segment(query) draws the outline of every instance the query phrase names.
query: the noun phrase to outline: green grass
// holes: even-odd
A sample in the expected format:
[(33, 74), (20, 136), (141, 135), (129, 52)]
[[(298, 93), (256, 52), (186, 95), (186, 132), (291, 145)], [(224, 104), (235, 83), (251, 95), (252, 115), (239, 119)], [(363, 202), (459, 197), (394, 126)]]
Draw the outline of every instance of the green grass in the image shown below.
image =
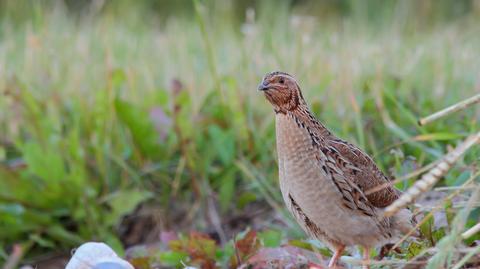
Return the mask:
[[(139, 6), (112, 8), (95, 15), (74, 16), (60, 4), (49, 7), (36, 3), (29, 11), (20, 11), (13, 5), (0, 19), (0, 261), (6, 259), (11, 245), (19, 242), (30, 247), (29, 257), (57, 249), (69, 249), (87, 240), (102, 240), (122, 250), (117, 232), (122, 216), (131, 213), (139, 203), (148, 201), (159, 206), (168, 222), (171, 213), (186, 207), (194, 209), (197, 230), (207, 230), (209, 225), (204, 213), (212, 193), (221, 216), (241, 211), (243, 205), (256, 201), (265, 201), (275, 209), (282, 209), (282, 204), (277, 185), (273, 115), (270, 106), (255, 89), (266, 71), (283, 70), (295, 75), (316, 115), (339, 136), (356, 143), (373, 155), (383, 170), (394, 176), (400, 176), (437, 159), (469, 134), (479, 130), (479, 107), (474, 107), (424, 127), (415, 124), (418, 118), (478, 93), (480, 62), (480, 22), (474, 14), (427, 24), (404, 23), (401, 13), (415, 8), (412, 4), (395, 6), (394, 14), (387, 13), (380, 22), (371, 22), (359, 15), (318, 18), (291, 14), (286, 4), (259, 3), (256, 20), (240, 25), (225, 12), (207, 9), (203, 3), (195, 1), (194, 18), (183, 17), (158, 20)], [(458, 186), (475, 171), (480, 151), (478, 147), (471, 150), (457, 168), (452, 170), (440, 184)], [(478, 214), (478, 208), (467, 223), (470, 227)], [(173, 79), (180, 81), (182, 86), (172, 87)], [(303, 236), (292, 224), (292, 233)], [(402, 153), (392, 155), (391, 148)], [(411, 181), (399, 186), (404, 189)]]

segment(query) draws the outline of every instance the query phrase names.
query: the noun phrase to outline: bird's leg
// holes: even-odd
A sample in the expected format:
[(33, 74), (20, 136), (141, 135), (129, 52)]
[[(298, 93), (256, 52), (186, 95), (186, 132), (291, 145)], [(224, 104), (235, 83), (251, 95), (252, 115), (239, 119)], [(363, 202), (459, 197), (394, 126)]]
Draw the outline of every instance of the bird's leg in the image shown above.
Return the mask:
[(335, 268), (336, 265), (338, 261), (341, 256), (342, 253), (345, 248), (345, 246), (344, 245), (340, 245), (340, 246), (336, 248), (334, 254), (330, 260), (328, 266), (330, 268)]
[(363, 250), (363, 264), (362, 269), (370, 269), (370, 248), (368, 247), (364, 247)]

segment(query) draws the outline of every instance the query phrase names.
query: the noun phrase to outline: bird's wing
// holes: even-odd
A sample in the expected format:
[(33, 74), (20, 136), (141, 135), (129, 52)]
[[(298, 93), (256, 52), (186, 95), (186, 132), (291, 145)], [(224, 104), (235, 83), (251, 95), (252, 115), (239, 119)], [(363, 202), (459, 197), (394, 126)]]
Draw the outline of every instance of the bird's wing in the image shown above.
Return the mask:
[[(368, 204), (378, 208), (383, 208), (389, 205), (398, 198), (401, 193), (393, 187), (388, 185), (389, 181), (387, 178), (370, 157), (356, 146), (340, 139), (329, 139), (322, 149), (327, 157), (328, 162), (332, 163), (331, 166), (337, 167), (337, 178), (342, 177), (345, 182), (352, 186), (353, 194), (366, 198)], [(385, 187), (380, 190), (367, 195), (366, 196), (365, 192), (381, 185)], [(355, 194), (356, 192), (360, 192), (360, 194)]]

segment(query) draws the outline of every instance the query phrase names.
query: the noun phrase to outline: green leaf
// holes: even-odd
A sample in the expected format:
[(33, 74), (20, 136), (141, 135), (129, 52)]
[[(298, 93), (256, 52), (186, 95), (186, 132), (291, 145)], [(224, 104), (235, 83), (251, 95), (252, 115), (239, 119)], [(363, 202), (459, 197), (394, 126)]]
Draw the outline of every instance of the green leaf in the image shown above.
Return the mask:
[(58, 152), (54, 152), (54, 149), (50, 147), (48, 148), (42, 148), (40, 144), (33, 142), (29, 142), (24, 144), (22, 148), (23, 156), (29, 170), (32, 174), (37, 176), (43, 179), (50, 191), (59, 192), (61, 187), (58, 183), (66, 177), (64, 163), (61, 156)]
[(420, 229), (421, 234), (427, 238), (431, 238), (433, 241), (432, 232), (434, 228), (434, 216), (432, 216), (421, 225), (419, 229)]
[(148, 157), (153, 158), (158, 157), (161, 152), (161, 148), (159, 144), (159, 135), (156, 131), (150, 117), (146, 111), (120, 99), (115, 99), (115, 108), (120, 119), (128, 128), (132, 136), (134, 142), (142, 154)]
[(180, 131), (182, 136), (184, 139), (189, 138), (195, 134), (194, 128), (192, 124), (191, 115), (192, 115), (191, 108), (191, 101), (190, 96), (188, 91), (181, 91), (176, 97), (175, 101), (175, 105), (180, 111), (176, 111), (176, 115), (175, 120), (178, 127)]
[[(288, 241), (288, 245), (294, 246), (300, 248), (312, 251), (314, 250), (314, 246), (311, 243), (296, 239), (295, 239)], [(327, 251), (327, 255), (329, 254)]]
[(457, 133), (450, 133), (440, 132), (438, 133), (430, 133), (418, 135), (412, 138), (417, 141), (431, 141), (450, 140), (455, 140), (463, 137), (465, 136)]
[(106, 214), (104, 223), (107, 225), (113, 225), (117, 223), (119, 219), (125, 215), (130, 213), (142, 202), (152, 197), (153, 195), (150, 191), (132, 190), (121, 190), (114, 193), (110, 194), (105, 198), (105, 202), (111, 207), (111, 212), (108, 214)]
[(440, 241), (444, 236), (445, 238), (446, 233), (444, 228), (439, 228), (441, 229), (438, 229), (432, 232), (432, 236), (435, 241), (436, 242)]
[(233, 241), (231, 240), (221, 248), (218, 248), (215, 255), (216, 259), (223, 262), (224, 263), (228, 261), (230, 257), (232, 257), (235, 253), (235, 249), (233, 243)]
[(181, 91), (176, 98), (176, 104), (177, 104), (185, 108), (185, 107), (189, 107), (191, 104), (191, 100), (190, 95), (188, 91)]
[(447, 185), (450, 186), (459, 186), (466, 182), (470, 177), (471, 175), (471, 171), (467, 170), (464, 170), (459, 176), (455, 178), (452, 176), (447, 176), (445, 179)]
[(181, 266), (182, 262), (186, 261), (188, 256), (187, 253), (183, 252), (173, 251), (166, 251), (168, 252), (163, 252), (159, 254), (159, 260), (164, 264), (168, 266)]
[(159, 105), (163, 107), (167, 107), (169, 99), (169, 95), (168, 95), (167, 91), (166, 91), (162, 89), (159, 89), (155, 91), (155, 104)]
[(112, 86), (113, 88), (117, 88), (119, 87), (125, 82), (126, 78), (125, 72), (121, 69), (116, 69), (111, 72), (111, 77), (110, 75)]
[(407, 255), (408, 259), (410, 259), (416, 256), (421, 253), (425, 246), (422, 245), (418, 243), (414, 242), (413, 242), (408, 246), (407, 253), (408, 251)]
[(274, 230), (266, 230), (268, 231), (261, 232), (259, 235), (259, 237), (265, 247), (276, 247), (280, 246), (282, 238), (282, 234), (280, 231)]
[(235, 189), (235, 181), (234, 170), (232, 169), (224, 176), (223, 176), (221, 181), (220, 182), (219, 201), (222, 212), (225, 212), (230, 206), (234, 195)]
[(48, 227), (47, 232), (48, 236), (49, 235), (54, 239), (67, 243), (67, 245), (78, 245), (82, 244), (84, 240), (80, 237), (74, 233), (66, 230), (61, 226), (59, 225), (55, 225)]
[(48, 248), (52, 248), (56, 245), (52, 241), (45, 238), (43, 238), (36, 234), (31, 234), (29, 237), (30, 239), (42, 247)]
[(209, 135), (212, 145), (218, 156), (223, 164), (227, 165), (231, 164), (234, 158), (235, 154), (235, 139), (233, 135), (229, 131), (221, 129), (218, 125), (213, 125), (208, 128)]
[(117, 255), (121, 257), (124, 256), (124, 248), (122, 243), (119, 238), (115, 235), (109, 232), (106, 232), (105, 243), (111, 247), (117, 254)]
[(239, 197), (237, 202), (237, 206), (239, 209), (243, 209), (248, 204), (257, 200), (257, 197), (255, 193), (251, 192), (243, 192)]

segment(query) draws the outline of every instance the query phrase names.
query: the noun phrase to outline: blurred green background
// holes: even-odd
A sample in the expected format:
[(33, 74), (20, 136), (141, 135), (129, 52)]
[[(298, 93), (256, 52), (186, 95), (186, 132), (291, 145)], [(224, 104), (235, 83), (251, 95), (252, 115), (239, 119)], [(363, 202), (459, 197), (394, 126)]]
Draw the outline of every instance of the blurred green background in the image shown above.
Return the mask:
[[(64, 252), (88, 240), (105, 241), (120, 251), (126, 246), (157, 240), (158, 235), (144, 232), (131, 239), (131, 230), (140, 219), (142, 229), (157, 232), (162, 230), (185, 231), (193, 229), (215, 234), (223, 241), (231, 239), (234, 229), (230, 222), (244, 216), (244, 227), (289, 227), (281, 234), (287, 238), (306, 237), (283, 216), (283, 207), (277, 183), (274, 119), (271, 107), (255, 89), (265, 72), (283, 70), (296, 76), (314, 113), (339, 136), (355, 143), (372, 155), (383, 170), (392, 177), (403, 175), (437, 159), (469, 134), (479, 130), (480, 110), (478, 106), (424, 127), (417, 126), (417, 119), (480, 92), (480, 1), (389, 0), (257, 1), (178, 1), (76, 0), (54, 1), (0, 0), (0, 264), (7, 259), (14, 243), (25, 247), (24, 260), (34, 262), (50, 253)], [(480, 151), (477, 146), (469, 152), (459, 168), (451, 171), (440, 184), (458, 186), (474, 173)], [(279, 221), (264, 220), (259, 224), (250, 213), (259, 211)], [(396, 186), (404, 190), (413, 179)], [(470, 226), (476, 219), (477, 213), (471, 217)]]

